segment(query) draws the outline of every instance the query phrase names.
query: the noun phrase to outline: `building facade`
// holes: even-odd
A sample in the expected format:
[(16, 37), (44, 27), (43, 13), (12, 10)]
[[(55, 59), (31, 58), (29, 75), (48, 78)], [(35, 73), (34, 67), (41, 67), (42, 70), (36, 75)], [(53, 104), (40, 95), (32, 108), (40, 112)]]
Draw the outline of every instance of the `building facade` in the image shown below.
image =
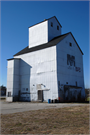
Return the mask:
[(37, 24), (30, 27), (29, 28), (29, 43), (28, 47), (25, 48), (13, 56), (15, 57), (11, 59), (8, 59), (7, 78), (7, 101), (35, 101), (39, 100), (44, 101), (48, 101), (48, 99), (58, 99), (58, 98), (62, 101), (69, 101), (73, 100), (77, 101), (80, 99), (84, 99), (85, 97), (84, 81), (83, 70), (83, 53), (80, 48), (71, 32), (61, 35), (61, 30), (62, 26), (61, 25), (55, 16), (53, 17), (45, 20)]

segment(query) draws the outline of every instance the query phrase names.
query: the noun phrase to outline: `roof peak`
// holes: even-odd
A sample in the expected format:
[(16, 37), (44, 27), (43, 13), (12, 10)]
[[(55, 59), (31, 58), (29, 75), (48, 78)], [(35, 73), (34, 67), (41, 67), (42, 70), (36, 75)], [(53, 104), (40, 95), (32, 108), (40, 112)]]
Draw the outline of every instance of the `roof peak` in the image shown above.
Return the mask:
[(57, 18), (55, 17), (57, 16), (54, 16), (47, 19), (44, 19), (44, 20), (40, 22), (28, 27), (29, 28), (41, 23), (51, 19), (51, 18), (55, 18), (59, 24), (61, 28), (62, 28), (62, 27)]
[(29, 46), (25, 47), (25, 48), (14, 55), (15, 56), (21, 55), (27, 53), (39, 50), (47, 48), (53, 46), (57, 45), (60, 41), (64, 39), (68, 34), (71, 34), (78, 47), (82, 54), (83, 56), (83, 53), (75, 39), (72, 33), (70, 32), (63, 34), (54, 38), (47, 43), (34, 47), (30, 48), (27, 47)]

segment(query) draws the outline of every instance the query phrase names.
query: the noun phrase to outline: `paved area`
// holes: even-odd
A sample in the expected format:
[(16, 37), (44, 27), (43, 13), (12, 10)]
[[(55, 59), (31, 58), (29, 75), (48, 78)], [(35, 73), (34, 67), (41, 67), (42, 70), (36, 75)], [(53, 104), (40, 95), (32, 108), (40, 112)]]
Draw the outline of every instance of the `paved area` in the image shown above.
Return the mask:
[(15, 102), (9, 103), (5, 101), (0, 101), (0, 114), (9, 114), (14, 113), (27, 111), (32, 110), (46, 109), (53, 108), (61, 108), (75, 106), (79, 106), (90, 105), (88, 104), (83, 104), (79, 103), (81, 104), (77, 103), (50, 103), (52, 104), (44, 103), (38, 103), (24, 102)]

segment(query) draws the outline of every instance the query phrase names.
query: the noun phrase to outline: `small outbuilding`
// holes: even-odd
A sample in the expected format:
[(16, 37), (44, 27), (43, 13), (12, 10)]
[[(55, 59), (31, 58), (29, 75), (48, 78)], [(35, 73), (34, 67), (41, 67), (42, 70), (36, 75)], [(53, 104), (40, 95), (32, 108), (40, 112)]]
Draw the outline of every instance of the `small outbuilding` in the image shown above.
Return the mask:
[(29, 30), (29, 45), (25, 48), (19, 52), (14, 55), (14, 58), (10, 59), (7, 60), (7, 101), (35, 101), (39, 100), (44, 101), (48, 101), (48, 99), (55, 100), (53, 99), (58, 99), (63, 102), (64, 101), (73, 101), (71, 100), (77, 101), (85, 98), (84, 80), (83, 69), (83, 53), (75, 39), (72, 33), (70, 32), (63, 34), (61, 32), (62, 27), (61, 25), (55, 16), (54, 16), (28, 28)]
[(6, 96), (6, 87), (2, 85), (1, 87), (0, 85), (0, 95), (1, 97)]

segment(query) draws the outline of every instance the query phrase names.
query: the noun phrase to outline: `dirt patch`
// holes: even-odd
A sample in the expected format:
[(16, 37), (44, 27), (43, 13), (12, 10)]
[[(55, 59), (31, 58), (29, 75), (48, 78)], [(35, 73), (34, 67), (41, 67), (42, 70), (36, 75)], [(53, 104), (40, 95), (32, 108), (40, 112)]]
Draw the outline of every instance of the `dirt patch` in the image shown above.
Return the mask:
[(1, 133), (4, 134), (89, 134), (89, 106), (80, 106), (76, 107), (72, 107), (48, 109), (33, 111), (24, 112), (12, 114), (9, 114), (1, 115)]
[[(85, 107), (79, 107), (75, 106), (77, 107), (71, 107), (67, 108), (69, 112), (70, 111), (75, 112), (81, 111), (79, 112), (83, 111), (83, 108)], [(86, 111), (89, 111), (89, 107), (85, 108), (88, 110)]]

